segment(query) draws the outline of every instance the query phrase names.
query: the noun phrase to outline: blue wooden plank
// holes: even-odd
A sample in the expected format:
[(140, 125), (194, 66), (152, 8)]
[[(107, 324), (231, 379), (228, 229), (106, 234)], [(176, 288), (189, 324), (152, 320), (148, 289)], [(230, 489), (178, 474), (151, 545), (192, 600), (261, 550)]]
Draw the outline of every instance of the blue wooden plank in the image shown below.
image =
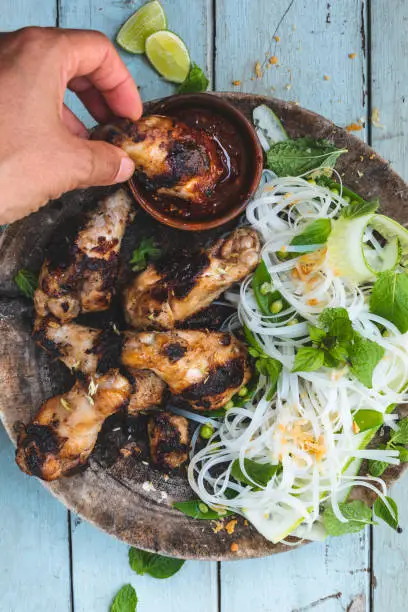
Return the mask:
[[(283, 3), (278, 0), (257, 0), (256, 5), (250, 0), (217, 0), (217, 11), (215, 81), (217, 90), (235, 90), (274, 96), (286, 100), (294, 101), (305, 107), (327, 116), (339, 125), (345, 126), (365, 116), (366, 110), (365, 4), (363, 0), (345, 0), (337, 2), (297, 0)], [(257, 78), (254, 67), (258, 61), (261, 65), (262, 78)], [(271, 57), (277, 58), (277, 64), (268, 63)], [(347, 56), (356, 53), (353, 60)]]
[(73, 567), (75, 612), (96, 612), (108, 610), (112, 599), (121, 586), (130, 582), (136, 590), (139, 601), (137, 611), (144, 612), (211, 612), (217, 612), (217, 563), (193, 562), (186, 562), (178, 574), (167, 580), (156, 580), (148, 576), (140, 576), (131, 570), (128, 563), (128, 546), (103, 533), (87, 523), (74, 518), (72, 535), (73, 551)]
[(0, 610), (4, 612), (38, 612), (39, 610), (65, 612), (70, 612), (70, 584), (67, 512), (65, 508), (46, 491), (40, 482), (23, 474), (14, 462), (14, 449), (3, 428), (0, 423)]
[[(373, 0), (371, 4), (372, 28), (372, 107), (379, 110), (379, 122), (383, 127), (372, 125), (372, 143), (375, 149), (392, 163), (393, 168), (408, 181), (408, 148), (407, 143), (408, 107), (408, 93), (407, 89), (408, 69), (407, 61), (408, 53), (408, 16), (406, 2), (399, 0), (390, 3), (385, 0)], [(399, 535), (384, 524), (373, 529), (373, 574), (373, 602), (375, 610), (403, 610), (407, 609), (405, 577), (408, 571), (408, 474), (392, 488), (391, 494), (398, 504), (402, 531)], [(401, 202), (406, 201), (406, 194), (401, 194)], [(405, 220), (408, 223), (408, 214)]]
[[(212, 31), (210, 15), (211, 0), (190, 0), (188, 7), (184, 10), (179, 0), (164, 0), (162, 3), (167, 15), (169, 28), (178, 33), (185, 42), (190, 51), (192, 59), (202, 67), (211, 77), (212, 65), (211, 55)], [(114, 2), (102, 2), (98, 0), (60, 0), (60, 26), (65, 27), (79, 27), (99, 30), (103, 32), (113, 40), (121, 25), (143, 2), (132, 0), (125, 0)], [(176, 86), (163, 80), (151, 67), (145, 57), (140, 55), (133, 55), (120, 50), (121, 55), (139, 87), (143, 100), (149, 100), (173, 94), (176, 90)], [(89, 126), (95, 123), (74, 96), (68, 96), (68, 103), (77, 115)]]
[(41, 0), (41, 2), (36, 2), (32, 0), (1, 0), (0, 17), (0, 31), (6, 31), (18, 29), (22, 27), (31, 25), (42, 26), (46, 26), (55, 25), (56, 21), (57, 5), (56, 0)]

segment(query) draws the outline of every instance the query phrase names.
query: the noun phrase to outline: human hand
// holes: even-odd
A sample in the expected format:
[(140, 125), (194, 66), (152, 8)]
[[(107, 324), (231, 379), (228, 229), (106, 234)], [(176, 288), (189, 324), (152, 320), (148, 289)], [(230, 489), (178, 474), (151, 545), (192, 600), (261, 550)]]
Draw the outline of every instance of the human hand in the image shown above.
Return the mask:
[(135, 83), (111, 42), (100, 32), (73, 30), (61, 30), (50, 28), (27, 28), (16, 32), (0, 35), (0, 224), (12, 222), (37, 210), (49, 200), (73, 189), (99, 185), (109, 185), (127, 180), (134, 171), (134, 164), (122, 150), (108, 143), (88, 140), (87, 129), (64, 104), (64, 94), (67, 88), (75, 92), (95, 119), (99, 122), (106, 122), (112, 114), (136, 120), (142, 115), (142, 103)]

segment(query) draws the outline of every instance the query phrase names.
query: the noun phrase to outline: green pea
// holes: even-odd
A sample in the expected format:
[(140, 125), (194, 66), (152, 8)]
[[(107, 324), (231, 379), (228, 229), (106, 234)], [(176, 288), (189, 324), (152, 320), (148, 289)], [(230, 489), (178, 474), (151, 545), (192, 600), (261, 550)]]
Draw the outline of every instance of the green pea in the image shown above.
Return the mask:
[(265, 295), (269, 293), (273, 290), (273, 288), (272, 284), (268, 282), (264, 282), (260, 287), (260, 293), (263, 295)]
[(226, 409), (224, 410), (229, 410), (234, 407), (234, 402), (231, 400), (227, 402), (224, 407)]
[(278, 251), (276, 254), (278, 258), (278, 259), (283, 260), (287, 259), (289, 255), (290, 254), (284, 251)]
[(203, 439), (210, 439), (214, 432), (214, 428), (211, 423), (206, 423), (208, 424), (203, 425), (200, 430), (200, 437)]
[(208, 513), (209, 509), (207, 505), (202, 502), (201, 501), (198, 505), (198, 510), (199, 508), (200, 512), (204, 514)]
[(293, 319), (292, 320), (288, 322), (288, 326), (292, 326), (297, 324), (299, 323), (298, 319), (295, 318)]
[(352, 206), (358, 206), (359, 202), (358, 202), (355, 200), (354, 199), (351, 203)]
[(316, 183), (316, 181), (315, 180), (310, 178), (311, 179), (307, 179), (308, 183), (315, 185)]
[(338, 188), (336, 187), (332, 187), (331, 190), (334, 193), (339, 194), (340, 192)]
[(343, 199), (349, 203), (350, 203), (351, 199), (350, 196), (346, 196), (348, 195), (344, 196), (343, 195)]
[(283, 304), (282, 300), (276, 300), (271, 304), (270, 309), (271, 313), (274, 314), (278, 314), (283, 308)]
[(238, 395), (241, 397), (245, 397), (248, 393), (248, 388), (245, 386), (244, 386), (239, 390)]

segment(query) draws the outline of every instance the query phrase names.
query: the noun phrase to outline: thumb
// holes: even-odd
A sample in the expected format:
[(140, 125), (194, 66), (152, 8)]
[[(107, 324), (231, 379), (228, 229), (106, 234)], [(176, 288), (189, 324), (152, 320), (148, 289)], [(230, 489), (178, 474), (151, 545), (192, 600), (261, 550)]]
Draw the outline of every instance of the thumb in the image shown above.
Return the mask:
[(81, 187), (99, 186), (110, 185), (123, 182), (129, 179), (135, 171), (135, 166), (133, 162), (124, 151), (117, 147), (108, 143), (100, 141), (82, 140), (82, 162), (80, 184)]

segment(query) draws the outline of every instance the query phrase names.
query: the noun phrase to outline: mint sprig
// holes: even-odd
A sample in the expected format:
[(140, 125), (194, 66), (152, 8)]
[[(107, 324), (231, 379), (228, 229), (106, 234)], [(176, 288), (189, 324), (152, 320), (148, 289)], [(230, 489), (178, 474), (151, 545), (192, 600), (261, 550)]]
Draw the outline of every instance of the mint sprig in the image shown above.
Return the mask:
[(134, 272), (138, 272), (143, 270), (146, 268), (149, 261), (158, 259), (161, 254), (161, 250), (157, 248), (155, 242), (153, 238), (143, 238), (140, 243), (138, 247), (133, 251), (132, 256), (130, 262), (131, 267)]
[(115, 597), (110, 608), (110, 612), (135, 612), (138, 600), (135, 589), (129, 583), (121, 588)]
[(205, 92), (207, 89), (209, 84), (209, 80), (201, 68), (195, 63), (193, 63), (190, 70), (189, 74), (185, 80), (178, 89), (178, 93), (184, 94), (187, 93), (194, 93)]
[(323, 521), (327, 534), (333, 536), (340, 536), (349, 533), (353, 533), (361, 531), (367, 524), (374, 524), (372, 520), (372, 510), (363, 501), (357, 500), (349, 502), (344, 502), (339, 504), (340, 513), (347, 519), (347, 522), (340, 521), (335, 514), (331, 506), (328, 506), (323, 513)]
[[(404, 418), (399, 421), (397, 430), (391, 433), (390, 438), (386, 444), (379, 445), (378, 448), (386, 450), (399, 450), (399, 458), (401, 462), (408, 462), (408, 449), (405, 447), (408, 446), (408, 418)], [(389, 465), (387, 462), (375, 460), (368, 460), (368, 468), (370, 475), (377, 477), (381, 476), (388, 467)]]
[(302, 137), (304, 138), (289, 139), (273, 144), (270, 148), (267, 154), (267, 167), (279, 176), (298, 176), (310, 171), (320, 168), (333, 168), (339, 156), (348, 151), (345, 149), (338, 149), (326, 140), (317, 140), (310, 137)]
[(32, 299), (35, 291), (38, 285), (38, 275), (34, 274), (32, 271), (22, 268), (17, 273), (14, 277), (14, 281), (18, 287), (21, 293), (27, 298)]
[(133, 571), (134, 571), (139, 575), (147, 574), (157, 579), (165, 579), (170, 577), (179, 571), (184, 564), (185, 560), (168, 557), (131, 547), (129, 550), (129, 564)]
[(370, 298), (370, 311), (375, 314), (384, 318), (393, 323), (398, 328), (401, 333), (408, 331), (408, 273), (399, 273), (391, 271), (387, 271), (380, 274), (373, 286)]

